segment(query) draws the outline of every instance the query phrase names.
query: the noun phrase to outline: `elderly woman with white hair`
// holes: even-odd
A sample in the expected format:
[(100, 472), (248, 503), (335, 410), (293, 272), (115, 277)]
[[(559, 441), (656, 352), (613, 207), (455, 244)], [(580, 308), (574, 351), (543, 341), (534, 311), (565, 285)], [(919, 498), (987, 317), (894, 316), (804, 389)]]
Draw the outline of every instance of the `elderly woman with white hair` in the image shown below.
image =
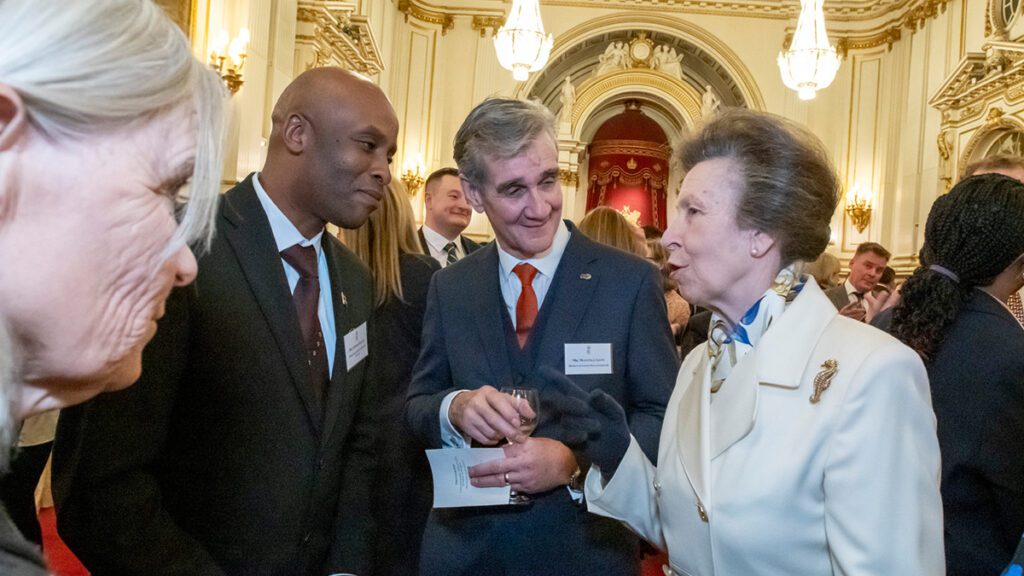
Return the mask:
[[(216, 74), (194, 58), (187, 39), (150, 0), (96, 0), (84, 3), (54, 0), (0, 0), (0, 275), (0, 457), (5, 460), (19, 421), (28, 416), (84, 401), (102, 392), (127, 387), (139, 377), (142, 349), (153, 336), (167, 296), (174, 286), (188, 284), (195, 276), (196, 262), (189, 245), (205, 246), (210, 239), (217, 200), (224, 91)], [(0, 508), (0, 574), (44, 574), (39, 554), (15, 535)]]

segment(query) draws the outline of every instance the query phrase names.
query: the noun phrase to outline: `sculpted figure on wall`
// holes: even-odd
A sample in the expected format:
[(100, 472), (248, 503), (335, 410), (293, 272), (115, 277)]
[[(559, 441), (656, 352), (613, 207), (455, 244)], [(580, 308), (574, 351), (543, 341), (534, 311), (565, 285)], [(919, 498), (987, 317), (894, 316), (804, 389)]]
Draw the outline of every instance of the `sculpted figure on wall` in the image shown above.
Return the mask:
[(952, 138), (950, 129), (947, 128), (940, 131), (937, 137), (937, 144), (939, 156), (938, 173), (939, 179), (943, 184), (944, 190), (948, 191), (952, 185), (953, 179)]
[(576, 96), (574, 87), (569, 76), (565, 76), (560, 96), (561, 109), (559, 115), (559, 124), (571, 124), (573, 108)]
[(703, 119), (708, 119), (718, 112), (721, 106), (721, 101), (714, 93), (710, 85), (706, 85), (704, 94), (702, 96), (701, 114)]
[(599, 65), (596, 74), (599, 75), (610, 71), (627, 68), (627, 45), (623, 42), (614, 42), (607, 47), (605, 51), (599, 58)]
[(655, 70), (662, 72), (678, 79), (682, 80), (682, 69), (681, 62), (683, 55), (677, 53), (675, 49), (665, 45), (661, 45), (655, 48), (651, 61), (651, 67)]

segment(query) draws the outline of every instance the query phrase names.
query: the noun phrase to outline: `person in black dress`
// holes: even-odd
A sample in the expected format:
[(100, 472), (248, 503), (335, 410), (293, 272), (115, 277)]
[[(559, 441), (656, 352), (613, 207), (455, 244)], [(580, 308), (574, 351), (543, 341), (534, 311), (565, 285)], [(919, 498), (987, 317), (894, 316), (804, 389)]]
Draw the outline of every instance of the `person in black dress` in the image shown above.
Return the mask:
[(1009, 563), (1024, 531), (1024, 331), (1007, 306), (1007, 299), (1024, 285), (1024, 183), (1002, 175), (986, 174), (965, 178), (947, 194), (938, 198), (928, 216), (920, 266), (902, 287), (902, 300), (893, 310), (891, 332), (922, 355), (928, 370), (942, 459), (941, 489), (943, 502), (947, 574), (951, 576), (998, 575)]
[(355, 230), (345, 230), (343, 240), (370, 268), (373, 281), (375, 309), (371, 317), (370, 344), (370, 374), (380, 392), (379, 461), (375, 510), (378, 523), (378, 536), (375, 551), (375, 563), (377, 576), (417, 574), (421, 539), (432, 501), (431, 477), (423, 446), (406, 432), (402, 413), (413, 366), (419, 354), (424, 311), (431, 275), (440, 268), (438, 262), (422, 253), (413, 222), (412, 209), (404, 192), (393, 184), (387, 188), (380, 209), (373, 213), (366, 224)]

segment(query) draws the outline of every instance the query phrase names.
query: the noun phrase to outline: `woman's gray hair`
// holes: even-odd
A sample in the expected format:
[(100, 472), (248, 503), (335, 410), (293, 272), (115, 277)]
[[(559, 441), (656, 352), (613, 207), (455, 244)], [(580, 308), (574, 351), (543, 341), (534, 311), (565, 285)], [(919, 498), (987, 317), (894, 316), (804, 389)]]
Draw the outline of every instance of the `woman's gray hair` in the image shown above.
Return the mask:
[(187, 104), (195, 112), (196, 136), (196, 161), (181, 222), (172, 242), (173, 247), (185, 242), (207, 249), (212, 237), (221, 174), (221, 142), (226, 92), (217, 74), (193, 56), (186, 36), (149, 0), (97, 0), (68, 2), (64, 0), (0, 0), (0, 82), (11, 86), (25, 102), (29, 122), (50, 139), (70, 138), (123, 128)]
[(456, 135), (454, 145), (454, 159), (462, 176), (480, 191), (491, 181), (485, 163), (486, 158), (508, 159), (520, 153), (542, 134), (549, 136), (556, 143), (555, 117), (544, 105), (533, 101), (498, 98), (488, 98), (474, 108), (464, 121)]
[(753, 229), (770, 234), (780, 245), (781, 264), (784, 268), (796, 260), (813, 261), (826, 249), (830, 236), (830, 222), (838, 203), (840, 186), (827, 152), (819, 139), (809, 131), (794, 122), (775, 115), (738, 108), (731, 108), (724, 111), (702, 127), (696, 134), (681, 145), (677, 157), (682, 170), (688, 171), (698, 163), (717, 158), (730, 158), (736, 163), (743, 186), (737, 210), (737, 223), (741, 229)]

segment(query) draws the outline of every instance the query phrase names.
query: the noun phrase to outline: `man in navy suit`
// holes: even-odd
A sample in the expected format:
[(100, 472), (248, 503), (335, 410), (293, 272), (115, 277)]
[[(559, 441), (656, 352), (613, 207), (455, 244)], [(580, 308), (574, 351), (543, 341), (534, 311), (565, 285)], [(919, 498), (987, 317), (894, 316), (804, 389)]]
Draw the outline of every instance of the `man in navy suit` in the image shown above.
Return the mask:
[[(535, 376), (541, 367), (554, 367), (586, 390), (601, 388), (626, 409), (633, 434), (652, 461), (656, 456), (663, 415), (678, 367), (657, 269), (641, 259), (589, 240), (561, 217), (562, 202), (553, 115), (539, 103), (491, 98), (472, 110), (457, 134), (454, 151), (463, 190), (472, 208), (488, 216), (497, 240), (434, 275), (428, 297), (421, 354), (410, 386), (405, 417), (413, 432), (430, 447), (495, 446), (509, 437), (517, 441), (504, 447), (506, 457), (477, 466), (470, 472), (475, 486), (510, 485), (513, 491), (532, 496), (528, 506), (434, 509), (424, 535), (421, 569), (424, 575), (495, 574), (533, 576), (587, 574), (629, 575), (638, 573), (638, 540), (621, 525), (587, 513), (580, 489), (580, 472), (590, 465), (566, 443), (570, 439), (551, 410), (546, 410), (544, 384)], [(499, 389), (513, 385), (538, 388), (540, 399), (539, 423), (531, 438), (520, 437), (519, 418), (530, 414)]]
[(424, 184), (424, 223), (418, 232), (421, 245), (424, 253), (434, 258), (443, 267), (453, 263), (479, 248), (479, 244), (461, 234), (470, 223), (472, 213), (461, 186), (458, 169), (445, 166), (429, 175)]

